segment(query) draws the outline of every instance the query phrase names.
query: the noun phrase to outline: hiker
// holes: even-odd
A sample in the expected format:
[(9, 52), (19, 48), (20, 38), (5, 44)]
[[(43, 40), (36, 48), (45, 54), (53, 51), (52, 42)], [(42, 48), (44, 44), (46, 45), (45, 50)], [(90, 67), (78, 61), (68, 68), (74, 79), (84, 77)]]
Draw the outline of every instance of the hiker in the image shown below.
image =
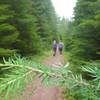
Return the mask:
[(62, 54), (63, 48), (63, 43), (60, 39), (58, 46), (60, 54)]
[(55, 39), (53, 42), (53, 53), (54, 51), (53, 56), (57, 55), (56, 54), (57, 46), (57, 41)]

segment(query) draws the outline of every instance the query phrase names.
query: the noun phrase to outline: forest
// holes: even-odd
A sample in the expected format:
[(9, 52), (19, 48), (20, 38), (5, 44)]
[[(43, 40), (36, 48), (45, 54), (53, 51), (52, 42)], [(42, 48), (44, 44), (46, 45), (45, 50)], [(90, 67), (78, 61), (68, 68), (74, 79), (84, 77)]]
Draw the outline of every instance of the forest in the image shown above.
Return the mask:
[[(99, 100), (100, 96), (100, 0), (78, 0), (74, 9), (74, 16), (70, 21), (66, 18), (61, 18), (57, 15), (51, 0), (0, 0), (0, 100), (17, 100), (15, 99), (10, 99), (15, 97), (19, 93), (23, 91), (27, 84), (33, 80), (35, 76), (40, 73), (45, 78), (43, 83), (47, 84), (52, 83), (54, 86), (54, 79), (58, 83), (59, 87), (64, 87), (64, 91), (63, 95), (65, 100)], [(64, 43), (64, 58), (70, 63), (67, 68), (65, 64), (63, 67), (57, 69), (53, 68), (49, 68), (46, 66), (36, 61), (39, 59), (34, 57), (39, 56), (40, 59), (47, 52), (51, 51), (52, 47), (52, 43), (55, 38), (58, 41), (60, 38)], [(35, 58), (35, 60), (31, 59)]]

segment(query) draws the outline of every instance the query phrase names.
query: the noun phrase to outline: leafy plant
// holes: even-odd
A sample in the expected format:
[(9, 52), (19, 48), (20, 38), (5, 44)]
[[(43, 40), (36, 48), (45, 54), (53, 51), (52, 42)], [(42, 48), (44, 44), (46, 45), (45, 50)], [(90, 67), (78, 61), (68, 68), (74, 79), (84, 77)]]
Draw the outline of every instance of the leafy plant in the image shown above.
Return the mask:
[(99, 69), (100, 64), (96, 63), (88, 63), (88, 64), (81, 67), (82, 71), (86, 73), (84, 74), (88, 76), (86, 78), (85, 76), (85, 80), (83, 75), (82, 81), (83, 79), (85, 83), (86, 82), (84, 85), (79, 85), (79, 84), (72, 88), (71, 89), (69, 88), (66, 89), (64, 95), (65, 93), (65, 98), (68, 100), (99, 100), (100, 96), (100, 67)]

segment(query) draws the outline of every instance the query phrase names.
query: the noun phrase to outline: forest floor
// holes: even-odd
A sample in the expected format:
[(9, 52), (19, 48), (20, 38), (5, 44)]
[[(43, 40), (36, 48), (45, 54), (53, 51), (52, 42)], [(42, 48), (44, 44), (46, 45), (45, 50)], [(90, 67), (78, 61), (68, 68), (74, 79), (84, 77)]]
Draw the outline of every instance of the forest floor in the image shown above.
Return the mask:
[[(43, 85), (41, 81), (42, 81), (42, 77), (37, 76), (35, 80), (36, 81), (34, 81), (29, 85), (27, 87), (20, 98), (20, 99), (17, 100), (63, 100), (63, 94), (62, 96), (63, 92), (63, 89), (62, 89), (58, 87), (55, 87), (51, 86), (53, 87)], [(56, 55), (57, 56), (51, 56), (47, 58), (47, 59), (43, 61), (43, 65), (44, 64), (50, 67), (58, 67), (56, 66), (61, 67), (64, 63), (64, 56), (59, 54), (58, 51)]]

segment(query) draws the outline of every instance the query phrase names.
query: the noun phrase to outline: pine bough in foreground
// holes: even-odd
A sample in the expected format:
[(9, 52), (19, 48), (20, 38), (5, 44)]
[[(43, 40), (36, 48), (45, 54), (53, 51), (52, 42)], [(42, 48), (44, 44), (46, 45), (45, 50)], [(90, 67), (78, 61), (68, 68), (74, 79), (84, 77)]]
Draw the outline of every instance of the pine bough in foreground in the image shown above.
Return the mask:
[(87, 87), (89, 90), (90, 88), (95, 91), (93, 92), (98, 92), (100, 89), (100, 69), (95, 66), (93, 67), (95, 68), (91, 68), (91, 66), (86, 66), (82, 67), (82, 69), (83, 71), (91, 73), (92, 77), (94, 77), (94, 79), (90, 82), (88, 82), (82, 78), (82, 75), (74, 75), (68, 68), (64, 67), (53, 68), (51, 67), (47, 67), (41, 64), (33, 62), (25, 58), (17, 57), (16, 56), (13, 58), (9, 58), (7, 62), (4, 58), (4, 63), (2, 64), (0, 64), (0, 98), (4, 97), (5, 100), (8, 100), (9, 96), (15, 96), (19, 89), (21, 92), (25, 86), (27, 84), (31, 81), (34, 80), (33, 78), (38, 75), (40, 75), (43, 79), (43, 83), (48, 84), (46, 85), (50, 84), (54, 85), (54, 84), (59, 86), (66, 87), (72, 90), (78, 87)]

